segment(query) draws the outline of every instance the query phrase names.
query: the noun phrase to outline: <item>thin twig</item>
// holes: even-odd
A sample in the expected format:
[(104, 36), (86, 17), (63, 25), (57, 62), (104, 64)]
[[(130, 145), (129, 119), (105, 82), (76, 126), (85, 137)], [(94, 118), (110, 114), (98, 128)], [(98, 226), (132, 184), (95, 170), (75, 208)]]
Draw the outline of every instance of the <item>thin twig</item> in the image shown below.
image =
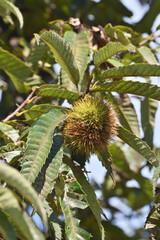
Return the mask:
[(16, 110), (5, 118), (2, 122), (4, 122), (8, 121), (16, 115), (27, 103), (32, 97), (37, 90), (39, 88), (35, 88), (26, 99)]
[(159, 34), (155, 36), (154, 35), (151, 39), (150, 37), (144, 40), (139, 43), (139, 46), (141, 46), (148, 42), (149, 41), (154, 41), (156, 38), (160, 37), (160, 34)]
[(86, 88), (83, 93), (83, 98), (89, 91), (90, 85), (93, 78), (94, 70), (95, 72), (96, 67), (94, 67), (90, 75), (90, 77), (87, 84)]

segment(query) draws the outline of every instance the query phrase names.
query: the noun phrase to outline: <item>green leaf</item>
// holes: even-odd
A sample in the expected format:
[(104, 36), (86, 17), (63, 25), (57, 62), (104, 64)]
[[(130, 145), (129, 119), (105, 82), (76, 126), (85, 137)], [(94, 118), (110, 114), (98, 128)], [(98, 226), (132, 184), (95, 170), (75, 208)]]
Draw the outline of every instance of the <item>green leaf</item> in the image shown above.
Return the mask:
[(148, 83), (144, 83), (136, 81), (128, 81), (121, 80), (117, 81), (109, 82), (102, 84), (97, 85), (95, 88), (92, 88), (91, 92), (95, 92), (104, 91), (122, 93), (128, 93), (142, 96), (151, 98), (156, 100), (160, 100), (160, 87), (157, 87), (157, 85), (155, 85)]
[(117, 29), (116, 31), (115, 29), (115, 34), (114, 35), (117, 40), (126, 47), (128, 51), (132, 52), (132, 53), (136, 51), (136, 48), (129, 40), (121, 30)]
[(27, 146), (22, 163), (22, 172), (27, 179), (32, 183), (36, 180), (35, 179), (38, 175), (47, 158), (51, 148), (53, 140), (53, 133), (58, 124), (62, 122), (66, 117), (62, 112), (57, 109), (53, 109), (46, 113), (41, 115), (38, 119), (32, 126), (30, 129), (27, 142)]
[(155, 116), (157, 109), (158, 105), (157, 101), (147, 98), (146, 98), (142, 101), (141, 102), (141, 121), (144, 134), (144, 140), (152, 149), (153, 145), (153, 137), (155, 122)]
[(21, 155), (23, 153), (20, 151), (11, 151), (9, 152), (1, 153), (2, 157), (3, 155), (7, 163), (10, 163), (12, 159), (16, 157)]
[(31, 88), (28, 85), (30, 80), (29, 79), (33, 74), (32, 70), (28, 67), (26, 66), (24, 62), (23, 62), (15, 56), (10, 53), (7, 51), (1, 48), (0, 49), (0, 68), (6, 72), (6, 73), (10, 78), (18, 91), (21, 92), (27, 91)]
[[(91, 235), (79, 226), (80, 220), (75, 217), (75, 211), (74, 211), (71, 209), (76, 207), (79, 208), (86, 208), (87, 206), (86, 204), (84, 205), (81, 203), (82, 201), (75, 199), (74, 200), (74, 206), (73, 203), (73, 198), (68, 197), (67, 194), (68, 189), (67, 186), (66, 186), (63, 200), (60, 199), (60, 204), (65, 217), (65, 231), (68, 238), (68, 239), (73, 240), (89, 240), (91, 236)], [(83, 207), (81, 206), (83, 205)]]
[(70, 48), (62, 38), (56, 33), (52, 31), (47, 31), (43, 33), (42, 32), (41, 38), (49, 47), (54, 54), (55, 57), (57, 62), (67, 73), (71, 81), (77, 86), (80, 78), (79, 72), (75, 62), (74, 57)]
[(111, 177), (113, 181), (113, 186), (115, 186), (115, 180), (114, 175), (112, 169), (112, 164), (111, 166), (112, 162), (112, 159), (110, 153), (107, 151), (103, 152), (96, 153), (98, 157), (98, 158), (102, 163), (103, 166), (107, 169), (108, 173)]
[(137, 50), (141, 55), (147, 63), (152, 64), (158, 65), (159, 64), (155, 56), (152, 52), (151, 49), (145, 46), (141, 46), (143, 47), (137, 48)]
[(17, 240), (15, 232), (12, 225), (7, 216), (8, 215), (4, 214), (6, 213), (0, 210), (0, 233), (4, 239), (9, 240)]
[(120, 67), (124, 66), (124, 64), (116, 58), (111, 58), (106, 61), (115, 67)]
[(25, 239), (30, 240), (43, 240), (45, 239), (43, 234), (41, 232), (35, 225), (31, 218), (26, 212), (22, 210), (15, 196), (15, 193), (14, 193), (10, 190), (1, 186), (0, 187), (0, 208), (8, 214), (10, 218), (13, 223), (25, 238)]
[[(54, 185), (54, 180), (58, 177), (59, 169), (61, 165), (63, 156), (62, 140), (62, 135), (55, 134), (53, 140), (53, 142), (51, 150), (49, 155), (44, 166), (45, 169), (46, 167), (46, 171), (44, 171), (44, 177), (45, 179), (43, 187), (40, 194), (41, 198), (41, 199), (45, 199), (50, 191), (53, 189)], [(46, 166), (47, 165), (49, 166)]]
[[(126, 128), (129, 130), (130, 130), (131, 127), (131, 132), (132, 132), (139, 137), (140, 136), (139, 129), (139, 125), (136, 112), (133, 104), (131, 102), (128, 104), (119, 106), (120, 112), (119, 118), (122, 125)], [(129, 125), (129, 127), (127, 128), (125, 123), (126, 123), (127, 121), (127, 125)], [(126, 122), (124, 121), (126, 120)]]
[(156, 65), (152, 65), (145, 63), (137, 63), (132, 65), (115, 68), (110, 69), (103, 72), (100, 77), (101, 81), (102, 79), (111, 78), (116, 78), (128, 76), (140, 76), (144, 77), (149, 76), (159, 76), (160, 74), (160, 66)]
[(119, 127), (118, 134), (119, 132), (118, 137), (121, 139), (130, 146), (143, 156), (149, 163), (156, 167), (159, 165), (159, 162), (154, 153), (146, 143), (141, 139), (136, 136), (126, 129), (122, 127)]
[(136, 112), (134, 108), (134, 105), (131, 103), (129, 98), (128, 95), (124, 96), (124, 100), (123, 98), (124, 103), (120, 105), (117, 105), (115, 98), (113, 97), (111, 93), (107, 94), (108, 99), (116, 106), (116, 112), (118, 113), (118, 117), (121, 124), (124, 127), (128, 130), (130, 131), (139, 137), (139, 125)]
[(0, 123), (0, 131), (8, 138), (9, 138), (14, 142), (16, 142), (19, 137), (18, 130), (16, 130), (11, 126), (5, 123)]
[(120, 52), (127, 51), (127, 48), (120, 43), (118, 42), (109, 42), (109, 43), (104, 46), (104, 47), (99, 49), (97, 53), (95, 54), (94, 58), (94, 62), (96, 66), (98, 66), (104, 62), (108, 59), (117, 54)]
[(57, 97), (70, 100), (77, 100), (79, 96), (78, 95), (76, 92), (70, 91), (64, 87), (60, 85), (56, 84), (44, 84), (46, 85), (42, 85), (39, 89), (38, 88), (37, 95), (41, 96), (50, 97)]
[(45, 225), (47, 225), (47, 221), (46, 214), (43, 207), (41, 202), (37, 194), (33, 188), (30, 184), (23, 176), (20, 172), (13, 168), (9, 166), (5, 165), (1, 165), (0, 170), (0, 179), (7, 183), (11, 187), (16, 189), (18, 193), (22, 195), (28, 202), (30, 202), (39, 214), (44, 222)]
[(68, 109), (67, 111), (67, 108), (57, 105), (49, 104), (45, 103), (47, 104), (41, 104), (32, 106), (30, 109), (22, 111), (19, 115), (20, 117), (23, 114), (25, 114), (25, 117), (27, 113), (27, 117), (28, 119), (28, 115), (31, 119), (38, 119), (36, 118), (40, 117), (40, 115), (46, 112), (47, 112), (52, 109), (57, 109), (64, 113), (67, 113)]
[[(153, 236), (156, 234), (156, 237), (158, 232), (159, 232), (159, 228), (158, 225), (159, 227), (160, 215), (160, 211), (158, 207), (153, 206), (148, 216), (147, 215), (147, 219), (145, 225), (145, 229), (147, 229), (151, 234), (152, 232)], [(160, 232), (158, 235), (158, 239), (160, 236)]]
[(88, 181), (87, 181), (85, 176), (80, 166), (75, 166), (70, 158), (66, 158), (68, 159), (64, 159), (65, 162), (71, 169), (81, 188), (82, 192), (86, 195), (86, 199), (88, 204), (94, 215), (97, 221), (101, 234), (102, 236), (103, 232), (103, 228), (101, 224), (101, 216), (102, 210), (96, 197), (96, 195), (92, 187)]
[(7, 10), (8, 10), (14, 14), (17, 18), (18, 19), (20, 24), (20, 28), (24, 27), (23, 26), (23, 17), (21, 13), (17, 7), (10, 1), (6, 0), (1, 0), (0, 5), (1, 3), (1, 7), (3, 7)]
[(57, 240), (61, 240), (62, 238), (62, 230), (59, 219), (57, 217), (55, 213), (54, 212), (54, 211), (49, 204), (49, 202), (45, 200), (43, 200), (43, 203), (47, 213), (49, 219), (49, 223), (51, 228), (51, 232), (52, 230), (54, 231), (53, 236), (54, 234), (54, 239)]
[(91, 49), (90, 51), (88, 32), (85, 32), (83, 31), (77, 34), (75, 32), (71, 31), (66, 31), (64, 35), (64, 40), (69, 44), (71, 49), (74, 56), (75, 61), (79, 70), (80, 76), (80, 80), (82, 80), (88, 64), (90, 62), (91, 54)]
[(38, 42), (35, 42), (34, 46), (33, 46), (29, 55), (27, 59), (26, 58), (26, 62), (30, 65), (31, 65), (32, 69), (35, 70), (36, 70), (38, 62), (38, 61), (43, 59), (43, 57), (46, 53), (48, 49), (48, 46), (42, 41), (41, 40), (39, 44), (36, 43)]

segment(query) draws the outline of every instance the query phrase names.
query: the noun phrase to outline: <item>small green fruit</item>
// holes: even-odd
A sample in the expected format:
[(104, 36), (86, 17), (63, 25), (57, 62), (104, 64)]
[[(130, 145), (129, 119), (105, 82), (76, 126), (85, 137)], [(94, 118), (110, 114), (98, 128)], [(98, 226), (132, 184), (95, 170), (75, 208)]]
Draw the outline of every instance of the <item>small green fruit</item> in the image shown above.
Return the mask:
[(78, 154), (84, 154), (89, 157), (90, 153), (98, 152), (103, 151), (108, 147), (109, 141), (113, 139), (113, 136), (117, 134), (117, 121), (116, 114), (112, 107), (110, 103), (106, 103), (100, 98), (96, 97), (96, 98), (86, 95), (84, 98), (76, 102), (73, 107), (71, 111), (69, 112), (68, 117), (65, 123), (63, 131), (64, 135), (64, 140), (70, 150), (75, 152)]

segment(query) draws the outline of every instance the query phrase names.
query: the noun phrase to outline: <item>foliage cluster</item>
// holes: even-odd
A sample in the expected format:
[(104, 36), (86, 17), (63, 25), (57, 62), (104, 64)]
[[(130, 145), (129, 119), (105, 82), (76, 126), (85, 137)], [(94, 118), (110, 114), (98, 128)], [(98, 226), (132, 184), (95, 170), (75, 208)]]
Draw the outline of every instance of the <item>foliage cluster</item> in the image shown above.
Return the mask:
[[(115, 216), (119, 209), (112, 206), (110, 199), (115, 196), (126, 200), (128, 205), (138, 216), (141, 208), (154, 202), (145, 224), (145, 228), (155, 240), (160, 238), (159, 223), (160, 218), (159, 209), (159, 203), (160, 195), (157, 184), (160, 172), (159, 151), (153, 144), (153, 137), (156, 111), (160, 97), (160, 89), (154, 82), (151, 77), (160, 75), (160, 66), (157, 58), (160, 48), (158, 44), (153, 50), (150, 46), (150, 42), (157, 39), (152, 34), (146, 39), (129, 27), (120, 25), (112, 26), (109, 22), (104, 28), (81, 24), (79, 18), (66, 20), (54, 20), (50, 25), (50, 30), (40, 30), (29, 44), (27, 38), (11, 38), (9, 45), (6, 41), (8, 36), (1, 37), (0, 60), (0, 86), (2, 93), (1, 108), (5, 109), (1, 113), (2, 120), (0, 127), (1, 136), (0, 141), (0, 182), (0, 233), (4, 239), (13, 240), (18, 238), (31, 240), (56, 239), (56, 240), (65, 239), (73, 240), (106, 239), (135, 239), (146, 238), (142, 229), (135, 231), (134, 236), (130, 237), (114, 224)], [(110, 102), (116, 110), (119, 123), (118, 135), (105, 151), (97, 151), (96, 154), (99, 160), (108, 171), (101, 189), (103, 195), (102, 199), (97, 199), (95, 192), (87, 178), (88, 174), (83, 164), (87, 161), (86, 156), (82, 154), (76, 155), (69, 151), (63, 141), (63, 126), (70, 111), (70, 105), (87, 95), (97, 97)], [(23, 27), (23, 16), (13, 1), (3, 0), (1, 3), (0, 14), (3, 18), (4, 24), (12, 23), (11, 12), (17, 18), (21, 27)], [(140, 129), (137, 114), (131, 101), (134, 97), (141, 100), (141, 123), (144, 134), (143, 140), (140, 136)], [(41, 232), (27, 212), (28, 205), (33, 206), (33, 215), (35, 211), (41, 218), (44, 225)], [(153, 177), (150, 181), (140, 173), (146, 165), (150, 169), (154, 168)], [(139, 187), (127, 188), (127, 182), (133, 179), (138, 182)], [(109, 222), (104, 212), (106, 208), (112, 212)], [(57, 74), (57, 66), (60, 66), (60, 73)], [(19, 105), (15, 111), (15, 101)], [(144, 81), (140, 81), (139, 77), (143, 77)], [(126, 77), (137, 77), (136, 81), (132, 78)], [(95, 188), (99, 189), (99, 186), (95, 184)]]

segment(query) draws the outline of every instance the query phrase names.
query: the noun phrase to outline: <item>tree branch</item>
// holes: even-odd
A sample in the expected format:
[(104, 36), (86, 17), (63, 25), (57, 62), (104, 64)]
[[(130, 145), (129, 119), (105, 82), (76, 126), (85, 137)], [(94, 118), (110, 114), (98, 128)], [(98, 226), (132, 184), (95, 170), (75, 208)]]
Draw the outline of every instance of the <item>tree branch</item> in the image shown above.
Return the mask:
[(27, 103), (32, 97), (37, 90), (39, 88), (35, 88), (29, 95), (23, 103), (12, 113), (5, 118), (2, 122), (7, 122), (8, 121), (16, 115)]

